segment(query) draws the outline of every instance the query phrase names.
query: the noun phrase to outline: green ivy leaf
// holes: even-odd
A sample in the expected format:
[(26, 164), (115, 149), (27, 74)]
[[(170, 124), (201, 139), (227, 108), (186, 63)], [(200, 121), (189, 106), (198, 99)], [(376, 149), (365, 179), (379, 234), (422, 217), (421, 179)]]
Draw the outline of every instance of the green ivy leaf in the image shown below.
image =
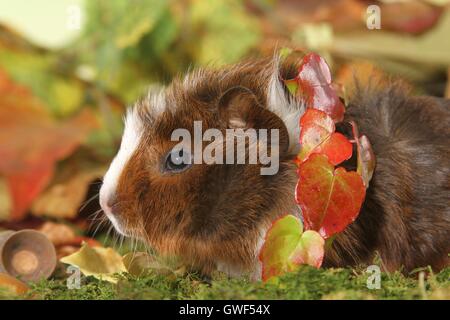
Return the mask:
[(260, 260), (262, 264), (262, 279), (266, 281), (271, 278), (278, 276), (286, 272), (291, 272), (296, 270), (300, 265), (307, 264), (318, 268), (322, 263), (324, 252), (324, 247), (325, 241), (317, 232), (310, 230), (303, 233), (303, 225), (299, 218), (292, 215), (286, 215), (273, 223), (266, 236), (265, 242), (260, 253)]

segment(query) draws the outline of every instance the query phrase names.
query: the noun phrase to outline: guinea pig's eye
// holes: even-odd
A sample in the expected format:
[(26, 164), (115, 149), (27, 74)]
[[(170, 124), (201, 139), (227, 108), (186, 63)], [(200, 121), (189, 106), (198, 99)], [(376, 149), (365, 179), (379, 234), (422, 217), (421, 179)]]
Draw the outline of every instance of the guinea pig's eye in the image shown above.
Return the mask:
[(166, 155), (164, 164), (163, 171), (170, 173), (178, 173), (186, 170), (192, 166), (192, 158), (190, 152), (181, 148), (174, 148)]

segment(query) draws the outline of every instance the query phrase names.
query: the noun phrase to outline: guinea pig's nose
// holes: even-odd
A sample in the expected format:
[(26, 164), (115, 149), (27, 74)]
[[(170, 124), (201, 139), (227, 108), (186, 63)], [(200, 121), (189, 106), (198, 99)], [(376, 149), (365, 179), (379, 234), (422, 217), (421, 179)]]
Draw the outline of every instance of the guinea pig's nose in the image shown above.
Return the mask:
[(112, 214), (116, 214), (118, 210), (117, 211), (118, 205), (117, 205), (118, 203), (116, 197), (112, 197), (114, 198), (110, 198), (107, 202), (107, 205), (109, 208)]
[(112, 214), (116, 214), (118, 205), (117, 207), (118, 200), (117, 202), (117, 197), (113, 195), (114, 196), (109, 196), (105, 198), (106, 197), (102, 197), (100, 203), (101, 206), (104, 211)]

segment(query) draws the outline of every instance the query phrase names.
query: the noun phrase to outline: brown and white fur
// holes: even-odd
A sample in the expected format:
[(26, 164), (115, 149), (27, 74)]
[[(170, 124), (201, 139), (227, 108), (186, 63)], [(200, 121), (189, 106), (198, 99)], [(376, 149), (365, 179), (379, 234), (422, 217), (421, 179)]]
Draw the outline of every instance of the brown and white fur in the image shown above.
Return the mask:
[[(284, 214), (299, 214), (299, 209), (294, 200), (294, 191), (297, 179), (293, 158), (298, 151), (299, 119), (305, 108), (301, 100), (292, 98), (280, 80), (280, 75), (288, 79), (296, 69), (291, 65), (279, 66), (277, 61), (265, 59), (242, 63), (217, 70), (201, 69), (175, 80), (166, 88), (152, 91), (127, 112), (121, 147), (104, 178), (100, 194), (101, 206), (119, 233), (140, 238), (161, 254), (178, 256), (189, 266), (206, 274), (218, 269), (234, 276), (248, 272), (257, 274), (259, 269), (257, 255), (267, 229), (273, 220)], [(356, 221), (335, 239), (332, 246), (326, 253), (325, 266), (342, 266), (370, 263), (377, 250), (387, 270), (402, 268), (406, 270), (428, 265), (437, 268), (447, 265), (450, 246), (450, 102), (435, 98), (411, 97), (400, 86), (393, 83), (387, 85), (358, 88), (347, 109), (346, 120), (356, 120), (361, 133), (369, 137), (377, 157), (377, 166), (361, 212)], [(161, 169), (166, 155), (177, 142), (170, 141), (172, 130), (179, 128), (192, 129), (194, 120), (203, 121), (203, 129), (216, 128), (224, 130), (233, 126), (279, 128), (287, 147), (280, 152), (280, 169), (274, 176), (260, 176), (260, 165), (215, 165), (197, 164), (182, 173), (168, 174)], [(243, 97), (236, 93), (223, 102), (223, 95), (236, 86), (250, 89), (255, 98)]]

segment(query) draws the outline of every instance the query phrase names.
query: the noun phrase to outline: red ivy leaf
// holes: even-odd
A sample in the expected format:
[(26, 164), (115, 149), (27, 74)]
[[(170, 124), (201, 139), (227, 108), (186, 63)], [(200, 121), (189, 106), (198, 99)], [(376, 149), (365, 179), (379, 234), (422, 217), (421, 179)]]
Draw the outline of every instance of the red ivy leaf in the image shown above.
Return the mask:
[(333, 120), (325, 112), (314, 109), (308, 109), (302, 117), (300, 121), (301, 131), (300, 138), (301, 150), (298, 156), (298, 164), (299, 164), (308, 159), (311, 154), (318, 153), (326, 155), (332, 164), (336, 165), (350, 158), (352, 154), (352, 145), (344, 135), (335, 132), (335, 126)]
[(51, 179), (53, 175), (53, 167), (47, 164), (43, 165), (45, 166), (34, 167), (15, 173), (6, 176), (12, 200), (13, 206), (11, 214), (11, 219), (20, 219), (26, 211), (31, 203), (40, 193), (44, 189)]
[(289, 258), (291, 262), (295, 265), (309, 265), (319, 269), (322, 264), (324, 255), (325, 240), (320, 235), (320, 234), (313, 230), (304, 231), (298, 244), (295, 249), (291, 254)]
[(275, 221), (267, 232), (264, 244), (260, 252), (259, 258), (262, 264), (262, 279), (265, 281), (271, 278), (297, 269), (299, 265), (307, 264), (318, 268), (321, 266), (324, 254), (324, 249), (325, 241), (317, 232), (310, 230), (303, 233), (303, 226), (300, 219), (292, 215), (287, 215)]
[(304, 57), (299, 69), (299, 73), (297, 77), (298, 82), (306, 99), (307, 108), (312, 108), (321, 110), (328, 114), (335, 122), (339, 122), (343, 120), (345, 108), (332, 85), (331, 73), (328, 65), (320, 55), (314, 53), (310, 53)]
[(371, 145), (369, 139), (365, 135), (359, 136), (358, 128), (355, 122), (351, 122), (354, 139), (356, 143), (358, 156), (357, 159), (357, 171), (361, 176), (366, 187), (367, 188), (372, 177), (375, 167), (376, 162), (374, 153)]
[(329, 161), (326, 156), (319, 154), (313, 154), (304, 162), (300, 166), (298, 170), (299, 180), (296, 189), (296, 201), (301, 207), (306, 229), (318, 231), (320, 235), (326, 239), (332, 235), (343, 230), (348, 225), (355, 220), (358, 215), (365, 196), (365, 187), (361, 177), (357, 172), (348, 172), (343, 168), (335, 168)]
[(324, 254), (325, 238), (329, 244), (335, 234), (342, 231), (357, 218), (365, 197), (366, 187), (372, 175), (375, 164), (374, 154), (366, 136), (359, 137), (356, 124), (352, 123), (354, 136), (358, 151), (358, 171), (347, 171), (343, 168), (334, 167), (352, 156), (352, 143), (343, 135), (336, 132), (335, 123), (343, 120), (345, 108), (338, 96), (332, 83), (330, 70), (324, 59), (313, 53), (303, 58), (296, 78), (283, 81), (293, 96), (301, 95), (307, 104), (307, 110), (300, 120), (301, 131), (300, 136), (301, 150), (296, 159), (299, 179), (296, 186), (295, 197), (302, 211), (303, 220), (307, 231), (303, 232), (303, 223), (296, 217), (289, 215), (275, 221), (266, 236), (259, 258), (262, 263), (262, 278), (265, 280), (283, 273), (296, 270), (299, 265), (307, 264), (320, 268)]

